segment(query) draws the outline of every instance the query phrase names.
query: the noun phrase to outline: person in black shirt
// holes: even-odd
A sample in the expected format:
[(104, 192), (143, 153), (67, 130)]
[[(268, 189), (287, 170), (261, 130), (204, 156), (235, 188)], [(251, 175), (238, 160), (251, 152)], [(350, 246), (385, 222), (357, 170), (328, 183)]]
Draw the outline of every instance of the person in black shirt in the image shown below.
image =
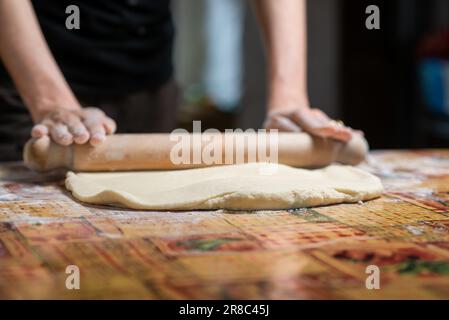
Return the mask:
[[(56, 142), (63, 145), (89, 143), (96, 146), (116, 130), (116, 122), (122, 132), (165, 131), (174, 129), (177, 93), (173, 78), (172, 52), (174, 31), (169, 0), (0, 0), (0, 56), (2, 63), (0, 67), (0, 158), (12, 160), (20, 157), (21, 148), (30, 135), (37, 138), (48, 135)], [(345, 141), (350, 139), (354, 131), (331, 120), (322, 112), (309, 106), (306, 81), (306, 49), (305, 0), (253, 0), (253, 6), (258, 16), (268, 53), (269, 79), (269, 97), (265, 127), (279, 129), (283, 131), (306, 131), (315, 135), (331, 137)], [(76, 4), (81, 14), (81, 28), (70, 30), (66, 27), (66, 7)]]

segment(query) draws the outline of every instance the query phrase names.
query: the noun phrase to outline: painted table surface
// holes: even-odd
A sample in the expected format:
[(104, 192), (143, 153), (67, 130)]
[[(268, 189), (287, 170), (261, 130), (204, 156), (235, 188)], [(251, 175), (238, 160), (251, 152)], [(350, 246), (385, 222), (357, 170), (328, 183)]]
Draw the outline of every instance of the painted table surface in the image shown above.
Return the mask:
[[(222, 211), (200, 212), (145, 212), (83, 205), (73, 200), (63, 187), (63, 182), (58, 174), (42, 176), (27, 170), (19, 163), (0, 164), (0, 298), (45, 298), (68, 299), (91, 298), (177, 299), (338, 299), (449, 298), (449, 151), (385, 151), (372, 153), (362, 167), (382, 178), (386, 191), (381, 198), (361, 204), (348, 204), (288, 211), (230, 212)], [(80, 271), (80, 290), (66, 289), (66, 267), (76, 264)], [(366, 288), (366, 268), (371, 265), (378, 266), (380, 273), (380, 290)]]

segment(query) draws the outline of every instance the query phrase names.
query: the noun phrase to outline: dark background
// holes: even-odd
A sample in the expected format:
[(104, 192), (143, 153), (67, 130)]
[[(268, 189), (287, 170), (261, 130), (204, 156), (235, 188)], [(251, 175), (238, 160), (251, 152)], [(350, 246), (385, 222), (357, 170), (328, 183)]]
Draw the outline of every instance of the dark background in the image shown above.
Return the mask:
[[(435, 132), (432, 127), (436, 125), (432, 120), (445, 120), (441, 117), (433, 117), (424, 110), (418, 84), (416, 66), (418, 62), (417, 47), (423, 38), (440, 28), (435, 25), (435, 14), (441, 1), (409, 0), (405, 1), (397, 0), (371, 1), (355, 0), (344, 0), (342, 4), (343, 27), (342, 40), (342, 97), (341, 102), (343, 117), (348, 123), (365, 131), (373, 148), (391, 148), (447, 146), (449, 135)], [(381, 30), (371, 31), (365, 28), (360, 14), (368, 4), (377, 4), (381, 11)], [(449, 122), (443, 122), (443, 126), (449, 126)]]
[[(308, 63), (309, 93), (313, 107), (320, 108), (334, 118), (343, 120), (347, 125), (364, 131), (372, 149), (432, 147), (449, 147), (449, 122), (447, 116), (430, 113), (422, 100), (417, 69), (421, 58), (417, 54), (417, 49), (426, 38), (449, 26), (449, 0), (307, 0), (308, 33)], [(265, 116), (266, 82), (266, 71), (264, 65), (264, 56), (258, 29), (252, 12), (247, 4), (242, 49), (244, 56), (244, 92), (239, 113), (233, 126), (245, 129), (260, 127)], [(181, 87), (186, 88), (193, 82), (200, 81), (202, 56), (200, 48), (207, 45), (198, 36), (204, 27), (201, 23), (201, 6), (206, 0), (190, 1), (174, 0), (175, 15), (178, 21), (178, 33), (177, 64)], [(380, 10), (381, 30), (369, 30), (365, 27), (366, 9), (370, 5), (377, 5)], [(190, 70), (196, 70), (194, 75)]]

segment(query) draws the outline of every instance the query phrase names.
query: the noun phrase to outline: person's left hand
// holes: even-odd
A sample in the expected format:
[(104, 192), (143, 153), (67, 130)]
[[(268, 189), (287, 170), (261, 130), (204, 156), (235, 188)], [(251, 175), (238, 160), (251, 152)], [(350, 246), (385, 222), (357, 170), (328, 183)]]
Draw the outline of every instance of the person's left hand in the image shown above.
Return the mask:
[(333, 120), (320, 110), (307, 107), (301, 107), (295, 109), (275, 111), (269, 112), (263, 126), (267, 129), (277, 129), (282, 132), (299, 132), (303, 131), (315, 136), (326, 138), (332, 138), (337, 140), (346, 142), (350, 140), (354, 134), (364, 134), (360, 131), (351, 129), (340, 122)]

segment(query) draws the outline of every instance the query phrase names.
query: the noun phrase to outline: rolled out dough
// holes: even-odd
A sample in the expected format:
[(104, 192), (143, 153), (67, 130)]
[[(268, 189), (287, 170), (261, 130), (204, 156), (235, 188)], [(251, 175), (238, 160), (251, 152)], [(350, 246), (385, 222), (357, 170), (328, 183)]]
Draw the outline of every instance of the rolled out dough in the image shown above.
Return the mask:
[(78, 200), (92, 204), (112, 205), (135, 209), (164, 210), (221, 209), (251, 210), (264, 209), (283, 209), (318, 206), (347, 202), (351, 203), (375, 198), (381, 195), (383, 188), (379, 179), (369, 173), (350, 166), (333, 165), (323, 169), (313, 170), (298, 169), (283, 165), (278, 165), (277, 170), (273, 175), (262, 174), (269, 164), (252, 163), (248, 164), (224, 166), (175, 171), (161, 171), (102, 173), (67, 173), (66, 186)]

